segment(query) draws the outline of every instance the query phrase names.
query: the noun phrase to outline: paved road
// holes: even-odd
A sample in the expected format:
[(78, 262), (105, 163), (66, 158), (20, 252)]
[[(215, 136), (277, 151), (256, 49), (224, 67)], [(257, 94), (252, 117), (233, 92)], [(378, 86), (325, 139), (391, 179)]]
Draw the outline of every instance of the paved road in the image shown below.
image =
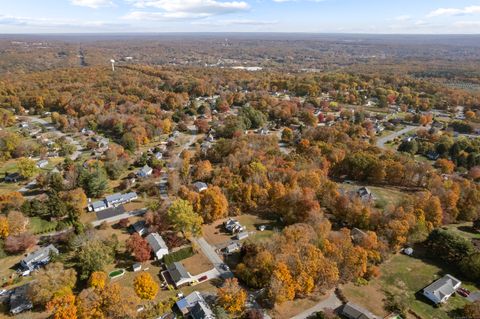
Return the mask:
[(304, 311), (301, 313), (291, 318), (292, 319), (305, 319), (317, 312), (328, 309), (335, 309), (341, 306), (342, 306), (342, 302), (338, 298), (334, 292), (331, 292), (328, 298), (320, 302), (313, 307)]
[(406, 126), (405, 128), (399, 131), (393, 133), (389, 135), (382, 137), (377, 140), (377, 146), (381, 148), (386, 148), (385, 145), (387, 142), (393, 140), (398, 137), (405, 134), (418, 129), (420, 127), (418, 126)]
[(119, 215), (104, 219), (100, 220), (93, 221), (92, 224), (94, 227), (99, 226), (102, 222), (112, 223), (119, 220), (126, 218), (128, 218), (145, 214), (147, 211), (146, 207), (145, 209), (141, 209), (127, 212)]
[(204, 254), (210, 261), (214, 266), (220, 274), (221, 277), (225, 278), (229, 278), (233, 277), (233, 273), (229, 270), (222, 268), (222, 265), (224, 265), (224, 262), (216, 252), (214, 248), (202, 237), (198, 237), (200, 238), (193, 238), (192, 241), (196, 243), (200, 248)]

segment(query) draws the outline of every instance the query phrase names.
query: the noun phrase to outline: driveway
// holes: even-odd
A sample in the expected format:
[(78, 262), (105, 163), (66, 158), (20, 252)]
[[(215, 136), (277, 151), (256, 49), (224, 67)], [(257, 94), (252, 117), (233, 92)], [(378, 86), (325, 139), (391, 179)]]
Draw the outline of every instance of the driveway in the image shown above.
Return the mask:
[(214, 247), (213, 247), (202, 237), (198, 237), (200, 238), (193, 238), (192, 241), (197, 245), (198, 245), (204, 254), (210, 261), (214, 266), (219, 273), (222, 278), (231, 278), (233, 277), (233, 273), (228, 269), (228, 270), (223, 268), (224, 262), (216, 252)]
[(137, 210), (131, 211), (118, 215), (112, 217), (94, 221), (93, 220), (92, 224), (94, 227), (98, 226), (104, 222), (111, 223), (126, 218), (143, 215), (147, 212), (147, 208), (145, 208)]
[(384, 149), (386, 148), (385, 145), (386, 143), (393, 140), (398, 137), (410, 132), (418, 129), (420, 127), (418, 126), (406, 126), (405, 128), (399, 131), (395, 132), (392, 133), (392, 134), (382, 137), (377, 140), (377, 146)]
[(328, 297), (328, 298), (320, 302), (314, 306), (291, 318), (292, 319), (305, 319), (317, 312), (322, 311), (328, 309), (336, 309), (341, 306), (342, 306), (343, 303), (338, 298), (334, 292), (332, 291)]

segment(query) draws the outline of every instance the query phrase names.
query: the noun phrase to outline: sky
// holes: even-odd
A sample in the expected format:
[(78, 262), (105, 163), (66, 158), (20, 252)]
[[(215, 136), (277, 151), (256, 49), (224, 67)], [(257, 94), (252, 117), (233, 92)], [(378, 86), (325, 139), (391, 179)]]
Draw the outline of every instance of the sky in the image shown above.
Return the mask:
[(480, 34), (480, 0), (0, 0), (0, 33), (77, 33), (172, 32), (296, 32), (319, 33), (362, 33), (385, 34)]

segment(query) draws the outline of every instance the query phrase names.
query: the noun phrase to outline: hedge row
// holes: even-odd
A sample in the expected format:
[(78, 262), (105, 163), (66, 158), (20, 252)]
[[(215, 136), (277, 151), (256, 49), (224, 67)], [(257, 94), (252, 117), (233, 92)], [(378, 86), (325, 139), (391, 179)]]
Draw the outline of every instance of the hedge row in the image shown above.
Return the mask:
[(164, 256), (164, 261), (167, 266), (173, 264), (171, 263), (177, 262), (190, 257), (194, 255), (194, 253), (192, 248), (191, 246), (189, 247), (183, 248), (179, 250)]

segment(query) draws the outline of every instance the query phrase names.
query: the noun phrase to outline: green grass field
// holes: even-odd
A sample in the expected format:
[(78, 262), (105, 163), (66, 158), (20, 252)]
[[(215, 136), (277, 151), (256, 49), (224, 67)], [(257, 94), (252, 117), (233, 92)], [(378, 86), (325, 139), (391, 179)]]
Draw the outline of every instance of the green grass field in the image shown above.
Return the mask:
[[(421, 296), (421, 290), (437, 279), (447, 273), (442, 269), (436, 265), (420, 259), (399, 254), (392, 257), (391, 259), (381, 266), (381, 276), (371, 281), (368, 286), (362, 287), (358, 287), (352, 284), (344, 285), (343, 290), (347, 298), (351, 301), (362, 305), (379, 315), (386, 315), (387, 313), (383, 308), (383, 304), (382, 300), (386, 299), (385, 291), (404, 298), (408, 307), (421, 317), (427, 319), (446, 319), (451, 318), (452, 312), (461, 308), (469, 302), (459, 295), (453, 296), (443, 305), (439, 309), (433, 306)], [(474, 285), (464, 282), (462, 286), (472, 291), (479, 290)]]

